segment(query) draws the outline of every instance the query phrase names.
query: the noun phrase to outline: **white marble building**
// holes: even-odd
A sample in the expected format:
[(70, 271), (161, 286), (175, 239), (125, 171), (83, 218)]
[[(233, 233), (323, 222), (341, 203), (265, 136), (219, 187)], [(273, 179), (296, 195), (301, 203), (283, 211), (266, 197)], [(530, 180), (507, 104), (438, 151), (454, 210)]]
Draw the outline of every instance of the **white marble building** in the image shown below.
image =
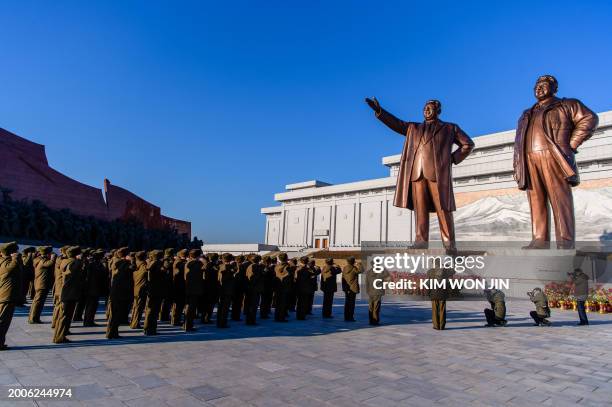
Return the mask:
[[(411, 210), (393, 207), (393, 200), (400, 155), (383, 157), (382, 163), (390, 169), (388, 177), (334, 185), (314, 180), (287, 185), (285, 192), (274, 194), (279, 206), (262, 208), (261, 212), (266, 216), (265, 244), (275, 245), (284, 250), (311, 248), (345, 249), (358, 248), (362, 241), (409, 242), (414, 238), (413, 224), (414, 220)], [(458, 209), (455, 215), (457, 238), (477, 239), (482, 233), (470, 237), (467, 231), (474, 230), (474, 219), (481, 219), (481, 224), (493, 228), (487, 218), (502, 219), (509, 230), (495, 228), (487, 238), (502, 240), (516, 231), (518, 237), (529, 240), (529, 212), (524, 192), (518, 191), (512, 176), (512, 157), (515, 132), (511, 130), (473, 138), (476, 146), (472, 154), (459, 165), (453, 167), (454, 188)], [(612, 218), (608, 210), (612, 208), (612, 110), (599, 114), (600, 124), (593, 137), (581, 146), (577, 158), (582, 184), (574, 190), (577, 221), (577, 239), (595, 239), (612, 229)], [(439, 240), (436, 216), (432, 213), (431, 240)], [(586, 215), (590, 230), (580, 230), (581, 220)], [(469, 219), (462, 220), (462, 212), (471, 214)], [(606, 216), (593, 218), (601, 210)], [(593, 206), (598, 200), (605, 206)], [(600, 195), (592, 196), (593, 191)]]

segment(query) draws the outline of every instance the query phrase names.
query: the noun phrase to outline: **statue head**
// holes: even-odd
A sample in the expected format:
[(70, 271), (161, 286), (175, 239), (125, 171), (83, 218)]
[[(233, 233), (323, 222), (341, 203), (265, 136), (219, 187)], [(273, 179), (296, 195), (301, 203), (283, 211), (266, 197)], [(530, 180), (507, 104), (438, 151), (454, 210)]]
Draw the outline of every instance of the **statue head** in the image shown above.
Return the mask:
[(423, 111), (423, 113), (425, 120), (434, 120), (438, 118), (438, 117), (441, 113), (441, 105), (440, 101), (436, 100), (428, 100), (425, 104)]
[(543, 75), (538, 78), (535, 85), (534, 90), (535, 97), (539, 100), (543, 100), (553, 96), (556, 94), (558, 87), (558, 83), (555, 77), (551, 75)]

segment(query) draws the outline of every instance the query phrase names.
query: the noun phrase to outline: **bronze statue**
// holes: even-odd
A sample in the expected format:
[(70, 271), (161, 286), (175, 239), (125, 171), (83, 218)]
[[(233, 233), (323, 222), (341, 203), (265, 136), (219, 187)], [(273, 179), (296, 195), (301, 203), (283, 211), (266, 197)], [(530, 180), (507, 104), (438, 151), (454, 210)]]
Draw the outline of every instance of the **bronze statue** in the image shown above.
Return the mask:
[[(462, 131), (458, 125), (441, 121), (437, 118), (441, 112), (441, 103), (436, 100), (426, 101), (423, 111), (425, 121), (421, 123), (402, 121), (383, 109), (375, 98), (366, 98), (366, 102), (376, 113), (376, 117), (393, 130), (406, 137), (401, 157), (394, 200), (394, 206), (415, 210), (416, 235), (414, 246), (418, 248), (428, 248), (429, 234), (429, 212), (437, 212), (442, 241), (445, 247), (454, 247), (455, 239), (453, 213), (456, 209), (452, 185), (451, 164), (458, 164), (470, 154), (474, 147), (474, 143), (467, 134)], [(459, 149), (452, 150), (453, 144), (459, 145)]]
[(591, 137), (598, 124), (598, 116), (577, 99), (555, 97), (558, 86), (557, 80), (551, 75), (544, 75), (537, 79), (534, 90), (537, 101), (532, 107), (524, 111), (518, 122), (514, 151), (514, 177), (520, 190), (526, 190), (531, 210), (532, 230), (532, 240), (526, 249), (545, 249), (550, 247), (549, 201), (554, 217), (557, 248), (572, 249), (575, 243), (575, 220), (571, 187), (577, 186), (580, 181), (575, 159), (578, 147)]

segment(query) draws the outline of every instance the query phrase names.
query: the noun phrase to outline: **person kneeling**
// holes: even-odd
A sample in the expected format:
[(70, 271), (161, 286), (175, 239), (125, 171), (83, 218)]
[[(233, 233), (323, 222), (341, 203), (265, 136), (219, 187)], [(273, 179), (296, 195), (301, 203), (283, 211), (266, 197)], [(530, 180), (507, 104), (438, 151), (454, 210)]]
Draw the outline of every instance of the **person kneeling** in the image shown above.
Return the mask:
[(505, 297), (504, 293), (502, 291), (495, 289), (485, 289), (484, 293), (491, 306), (491, 308), (484, 309), (484, 312), (487, 322), (485, 326), (489, 327), (500, 326), (504, 326), (508, 323), (505, 318), (506, 314)]
[(542, 291), (540, 288), (534, 288), (534, 290), (527, 293), (531, 301), (536, 305), (536, 311), (531, 311), (530, 315), (534, 320), (536, 326), (550, 326), (551, 322), (546, 319), (550, 317), (551, 314), (546, 295)]

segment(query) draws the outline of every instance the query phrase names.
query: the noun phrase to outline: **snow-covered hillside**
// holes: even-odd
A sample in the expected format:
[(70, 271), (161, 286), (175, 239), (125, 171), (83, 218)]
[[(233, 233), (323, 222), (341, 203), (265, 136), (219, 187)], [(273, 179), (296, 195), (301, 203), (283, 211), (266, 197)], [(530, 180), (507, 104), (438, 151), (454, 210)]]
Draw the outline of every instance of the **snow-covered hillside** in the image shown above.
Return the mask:
[[(517, 239), (530, 240), (531, 236), (531, 225), (529, 208), (526, 193), (486, 197), (458, 209), (455, 213), (455, 226), (458, 240), (513, 240)], [(573, 189), (577, 235), (577, 240), (599, 240), (605, 235), (608, 239), (612, 239), (612, 221), (612, 187), (596, 189)], [(439, 230), (436, 216), (432, 213), (431, 220), (431, 237), (434, 241), (439, 239)]]

